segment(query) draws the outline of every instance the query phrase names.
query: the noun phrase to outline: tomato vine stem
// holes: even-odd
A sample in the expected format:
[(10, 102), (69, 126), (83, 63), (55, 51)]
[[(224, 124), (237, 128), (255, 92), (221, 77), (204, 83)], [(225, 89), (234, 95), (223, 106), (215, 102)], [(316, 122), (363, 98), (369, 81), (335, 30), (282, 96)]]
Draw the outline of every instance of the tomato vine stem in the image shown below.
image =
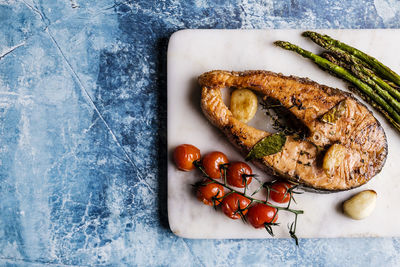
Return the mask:
[(211, 180), (215, 183), (223, 186), (232, 192), (234, 192), (243, 196), (251, 200), (251, 202), (255, 202), (264, 204), (274, 208), (278, 210), (283, 210), (291, 212), (295, 214), (303, 214), (304, 212), (303, 210), (299, 210), (291, 209), (287, 207), (282, 207), (274, 205), (266, 201), (260, 200), (247, 195), (244, 193), (236, 190), (231, 187), (212, 178), (206, 177), (207, 178)]
[[(252, 203), (255, 202), (264, 204), (274, 208), (278, 210), (283, 210), (291, 212), (295, 214), (302, 214), (305, 212), (302, 210), (289, 209), (289, 204), (287, 207), (283, 207), (277, 206), (272, 204), (267, 201), (263, 201), (252, 197), (248, 195), (243, 192), (238, 191), (234, 189), (227, 184), (226, 177), (226, 171), (222, 172), (221, 170), (221, 176), (223, 172), (224, 174), (224, 183), (222, 183), (212, 178), (205, 172), (203, 168), (200, 164), (199, 162), (195, 161), (194, 164), (197, 168), (201, 171), (205, 178), (209, 179), (214, 183), (218, 184), (226, 188), (232, 192), (234, 192), (243, 196), (251, 200)], [(226, 169), (228, 164), (224, 164), (219, 168), (223, 169)], [(246, 186), (247, 188), (247, 184), (246, 182)]]
[[(290, 209), (291, 200), (293, 199), (292, 193), (301, 193), (293, 191), (296, 186), (289, 188), (286, 193), (291, 195), (287, 206), (285, 207), (274, 205), (268, 202), (270, 191), (275, 189), (270, 188), (271, 182), (261, 183), (257, 178), (256, 180), (261, 184), (259, 188), (250, 195), (246, 195), (247, 185), (247, 178), (249, 177), (244, 177), (245, 180), (246, 178), (244, 192), (240, 192), (228, 185), (226, 171), (230, 163), (220, 165), (220, 179), (224, 180), (222, 182), (210, 177), (205, 171), (202, 166), (200, 160), (193, 162), (194, 166), (201, 171), (204, 177), (210, 181), (209, 183), (214, 183), (222, 186), (230, 191), (225, 195), (219, 198), (216, 198), (215, 201), (220, 201), (230, 194), (235, 193), (247, 198), (251, 201), (249, 205), (245, 209), (240, 209), (240, 204), (238, 204), (239, 209), (238, 212), (243, 215), (242, 211), (248, 209), (252, 203), (260, 203), (271, 207), (276, 209), (275, 218), (280, 210), (291, 212), (295, 215), (295, 219), (289, 227), (288, 225), (290, 237), (294, 239), (298, 246), (298, 239), (295, 234), (297, 223), (297, 218), (299, 214), (303, 214), (304, 210)], [(267, 189), (267, 195), (266, 200), (260, 200), (251, 196), (255, 194), (263, 187)], [(279, 224), (273, 222), (274, 218), (270, 223), (264, 223), (265, 228), (270, 235), (274, 237), (271, 226)], [(254, 174), (248, 176), (250, 176), (256, 178)], [(243, 220), (245, 216), (241, 216)]]

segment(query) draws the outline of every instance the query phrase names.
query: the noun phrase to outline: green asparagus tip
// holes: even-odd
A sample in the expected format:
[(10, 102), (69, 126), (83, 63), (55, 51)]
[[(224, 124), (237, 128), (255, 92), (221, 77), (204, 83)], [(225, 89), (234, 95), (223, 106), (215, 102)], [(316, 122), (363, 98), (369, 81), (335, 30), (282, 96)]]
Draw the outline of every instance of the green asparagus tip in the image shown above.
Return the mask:
[(302, 33), (303, 38), (304, 37), (308, 37), (316, 32), (308, 31), (306, 31)]
[(316, 32), (310, 31), (306, 31), (302, 33), (302, 36), (305, 37), (312, 39), (315, 43), (316, 41), (318, 45), (320, 43), (323, 41), (327, 41), (324, 38), (325, 36)]
[(285, 49), (289, 49), (290, 48), (292, 44), (288, 43), (290, 42), (282, 41), (275, 41), (274, 43), (275, 45)]
[(313, 31), (306, 31), (302, 33), (302, 36), (307, 37), (317, 36), (322, 37), (323, 35), (317, 32)]

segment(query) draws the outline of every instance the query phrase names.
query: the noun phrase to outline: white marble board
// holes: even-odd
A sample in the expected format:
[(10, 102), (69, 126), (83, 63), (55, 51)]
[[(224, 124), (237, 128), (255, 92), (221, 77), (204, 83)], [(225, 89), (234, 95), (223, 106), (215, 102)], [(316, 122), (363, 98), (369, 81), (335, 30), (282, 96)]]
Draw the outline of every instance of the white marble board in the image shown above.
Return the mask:
[[(171, 160), (172, 151), (179, 144), (188, 143), (197, 146), (203, 154), (215, 150), (219, 150), (227, 154), (230, 160), (243, 160), (241, 156), (217, 129), (208, 122), (201, 112), (199, 104), (200, 98), (200, 89), (197, 85), (197, 77), (204, 72), (217, 69), (241, 71), (246, 70), (268, 70), (285, 74), (309, 78), (323, 84), (342, 89), (347, 91), (347, 84), (336, 78), (322, 71), (312, 63), (294, 53), (274, 46), (273, 42), (277, 40), (289, 41), (315, 52), (322, 51), (319, 47), (300, 35), (303, 30), (183, 30), (171, 35), (168, 50), (168, 212), (170, 228), (176, 235), (187, 238), (271, 238), (264, 229), (255, 229), (239, 220), (231, 220), (221, 212), (203, 204), (196, 199), (190, 185), (202, 178), (197, 170), (191, 173), (178, 171)], [(381, 237), (400, 236), (400, 215), (399, 211), (400, 195), (400, 135), (378, 114), (374, 111), (375, 115), (384, 127), (388, 139), (389, 153), (384, 169), (367, 184), (359, 188), (344, 192), (327, 194), (307, 193), (297, 196), (297, 208), (304, 210), (305, 214), (299, 217), (297, 235), (302, 238), (333, 237)], [(378, 58), (397, 72), (400, 72), (400, 56), (397, 51), (400, 40), (400, 29), (389, 30), (319, 30), (356, 47)], [(340, 203), (355, 193), (366, 189), (374, 189), (378, 195), (377, 205), (372, 215), (366, 219), (359, 221), (352, 220), (341, 214)], [(291, 215), (280, 212), (281, 225), (275, 228), (276, 238), (289, 238), (287, 224), (293, 220)], [(252, 124), (260, 128), (266, 127), (265, 118), (260, 110)], [(262, 172), (252, 165), (254, 172), (265, 177)]]

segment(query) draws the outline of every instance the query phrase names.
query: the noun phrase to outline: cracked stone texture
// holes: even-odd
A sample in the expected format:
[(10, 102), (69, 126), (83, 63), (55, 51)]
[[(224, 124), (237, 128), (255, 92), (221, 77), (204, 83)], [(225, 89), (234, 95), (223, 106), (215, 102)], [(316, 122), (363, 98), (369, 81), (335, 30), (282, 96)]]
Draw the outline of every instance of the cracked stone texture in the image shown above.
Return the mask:
[(299, 248), (294, 246), (292, 240), (189, 240), (176, 237), (169, 231), (166, 216), (166, 49), (169, 36), (178, 29), (189, 28), (399, 28), (400, 2), (392, 0), (357, 1), (265, 0), (237, 0), (223, 1), (187, 0), (80, 1), (2, 0), (0, 4), (0, 156), (0, 264), (4, 266), (83, 265), (132, 265), (225, 266), (239, 265), (260, 266), (268, 265), (311, 266), (375, 265), (396, 266), (400, 265), (400, 238), (341, 239), (301, 239)]

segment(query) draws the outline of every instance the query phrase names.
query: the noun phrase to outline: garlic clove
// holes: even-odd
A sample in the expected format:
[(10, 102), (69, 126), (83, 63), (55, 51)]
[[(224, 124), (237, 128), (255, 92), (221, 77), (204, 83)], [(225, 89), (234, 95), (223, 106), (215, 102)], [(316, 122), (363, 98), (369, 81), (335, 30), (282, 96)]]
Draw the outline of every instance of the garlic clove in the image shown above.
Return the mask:
[(356, 220), (360, 220), (366, 218), (372, 213), (376, 206), (377, 194), (374, 190), (367, 190), (360, 192), (355, 195), (343, 203), (343, 210), (345, 214), (351, 218)]
[(341, 165), (344, 159), (345, 155), (346, 149), (343, 145), (337, 144), (333, 144), (327, 151), (323, 159), (323, 168), (327, 175), (332, 175), (337, 168)]
[(255, 116), (257, 109), (258, 105), (258, 101), (257, 97), (255, 93), (248, 89), (237, 89), (232, 92), (231, 96), (230, 105), (230, 109), (234, 117), (240, 121), (244, 123), (248, 122)]

